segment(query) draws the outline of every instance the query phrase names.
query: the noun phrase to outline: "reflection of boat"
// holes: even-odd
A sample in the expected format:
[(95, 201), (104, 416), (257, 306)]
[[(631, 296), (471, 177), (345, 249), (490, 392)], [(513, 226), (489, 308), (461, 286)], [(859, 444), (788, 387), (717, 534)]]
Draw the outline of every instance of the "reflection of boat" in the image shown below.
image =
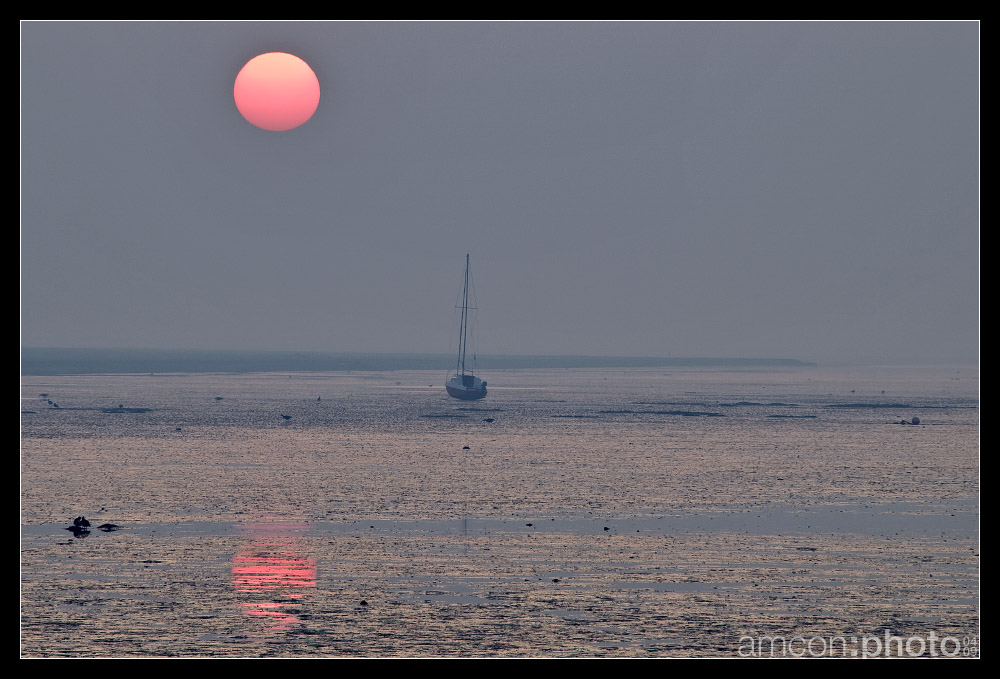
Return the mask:
[(461, 314), (458, 360), (455, 374), (446, 383), (446, 389), (449, 396), (463, 400), (476, 400), (485, 397), (487, 393), (487, 383), (474, 375), (474, 371), (466, 372), (465, 360), (466, 356), (467, 334), (469, 310), (469, 255), (467, 254)]

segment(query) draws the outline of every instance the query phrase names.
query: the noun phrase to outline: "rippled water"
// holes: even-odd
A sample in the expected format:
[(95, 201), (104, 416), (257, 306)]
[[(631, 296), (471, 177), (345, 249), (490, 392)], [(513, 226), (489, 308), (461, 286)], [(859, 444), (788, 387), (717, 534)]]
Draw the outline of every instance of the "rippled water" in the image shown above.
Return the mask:
[[(969, 639), (979, 630), (979, 372), (952, 368), (804, 368), (747, 371), (618, 369), (507, 371), (489, 375), (489, 398), (471, 404), (447, 399), (438, 372), (22, 377), (21, 502), (21, 650), (32, 656), (734, 656), (746, 635), (950, 635)], [(122, 528), (74, 535), (65, 528), (79, 515)]]

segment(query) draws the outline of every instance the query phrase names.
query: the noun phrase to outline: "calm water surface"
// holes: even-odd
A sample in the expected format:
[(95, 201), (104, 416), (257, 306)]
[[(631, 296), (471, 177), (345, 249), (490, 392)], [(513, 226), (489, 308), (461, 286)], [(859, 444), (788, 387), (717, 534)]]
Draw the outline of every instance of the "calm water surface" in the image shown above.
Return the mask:
[[(21, 378), (21, 653), (29, 656), (738, 656), (745, 636), (955, 636), (969, 652), (979, 630), (979, 384), (977, 368), (801, 368), (732, 371), (635, 369), (513, 370), (489, 374), (490, 392), (486, 400), (467, 404), (446, 398), (440, 372), (50, 376)], [(77, 537), (64, 528), (81, 514), (96, 527)], [(105, 521), (122, 526), (111, 533), (95, 529)]]

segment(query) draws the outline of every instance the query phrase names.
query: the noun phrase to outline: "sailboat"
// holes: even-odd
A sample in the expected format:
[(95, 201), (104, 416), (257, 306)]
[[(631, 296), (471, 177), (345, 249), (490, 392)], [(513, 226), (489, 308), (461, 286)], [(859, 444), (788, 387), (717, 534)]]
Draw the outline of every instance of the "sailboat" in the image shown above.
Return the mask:
[(455, 373), (445, 384), (448, 395), (454, 398), (464, 400), (477, 400), (485, 397), (487, 393), (487, 383), (474, 375), (472, 371), (466, 372), (465, 362), (468, 330), (469, 308), (469, 254), (467, 254), (462, 300), (458, 359)]

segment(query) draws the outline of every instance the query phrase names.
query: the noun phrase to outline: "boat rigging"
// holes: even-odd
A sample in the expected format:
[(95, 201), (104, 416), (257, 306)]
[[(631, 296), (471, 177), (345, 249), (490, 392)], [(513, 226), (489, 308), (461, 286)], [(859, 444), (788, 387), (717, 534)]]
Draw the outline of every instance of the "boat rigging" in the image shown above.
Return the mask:
[(487, 383), (479, 377), (474, 375), (474, 371), (466, 372), (466, 352), (468, 336), (469, 302), (469, 285), (470, 281), (469, 254), (467, 254), (462, 300), (458, 356), (455, 374), (446, 383), (446, 390), (449, 396), (462, 400), (477, 400), (485, 397), (487, 393)]

